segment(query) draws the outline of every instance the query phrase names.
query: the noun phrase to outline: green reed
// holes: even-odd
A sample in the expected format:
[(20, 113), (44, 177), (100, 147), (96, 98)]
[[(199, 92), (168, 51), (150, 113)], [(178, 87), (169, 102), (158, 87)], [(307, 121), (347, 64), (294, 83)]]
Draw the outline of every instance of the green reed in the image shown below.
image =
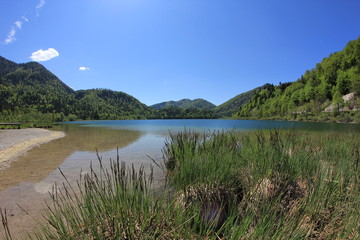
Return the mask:
[[(119, 159), (110, 162), (110, 167), (105, 167), (99, 156), (99, 169), (92, 166), (90, 172), (79, 178), (75, 186), (68, 181), (64, 173), (60, 171), (64, 178), (64, 183), (60, 185), (55, 185), (51, 194), (51, 200), (47, 202), (47, 211), (44, 216), (47, 223), (41, 225), (40, 229), (29, 234), (24, 239), (57, 239), (61, 240), (72, 239), (202, 239), (194, 228), (200, 225), (195, 223), (199, 221), (198, 216), (188, 214), (180, 207), (170, 200), (167, 193), (157, 194), (152, 185), (152, 168), (147, 175), (143, 166), (138, 169), (126, 167)], [(3, 226), (7, 227), (6, 212), (2, 214)], [(7, 239), (11, 239), (10, 231), (6, 228)], [(201, 232), (206, 235), (206, 228)]]
[(219, 233), (227, 239), (353, 239), (359, 237), (360, 196), (359, 191), (359, 151), (360, 135), (356, 133), (326, 133), (304, 132), (292, 130), (271, 130), (245, 133), (235, 131), (206, 133), (201, 134), (188, 131), (170, 136), (166, 143), (163, 151), (165, 164), (168, 170), (168, 176), (170, 184), (179, 191), (187, 192), (186, 202), (199, 202), (203, 204), (214, 201), (225, 207), (227, 220), (223, 224)]

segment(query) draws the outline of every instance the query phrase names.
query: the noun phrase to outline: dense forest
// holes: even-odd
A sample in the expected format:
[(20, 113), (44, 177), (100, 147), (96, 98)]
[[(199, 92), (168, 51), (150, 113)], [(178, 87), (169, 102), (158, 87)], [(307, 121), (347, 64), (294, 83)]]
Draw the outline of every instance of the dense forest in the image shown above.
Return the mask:
[(188, 102), (186, 108), (182, 106), (168, 106), (158, 110), (147, 106), (139, 101), (135, 98), (125, 93), (106, 89), (95, 89), (74, 91), (39, 63), (31, 62), (23, 64), (18, 64), (0, 56), (0, 121), (18, 121), (22, 122), (43, 121), (49, 122), (79, 120), (135, 119), (164, 118), (168, 119), (177, 118), (216, 118), (211, 110), (205, 109), (200, 106), (208, 106), (213, 107), (211, 103), (198, 99)]
[(188, 108), (182, 108), (173, 106), (169, 106), (161, 109), (157, 111), (157, 115), (156, 118), (161, 119), (214, 119), (219, 117), (213, 110), (209, 109)]
[(213, 109), (217, 106), (208, 101), (200, 98), (197, 99), (192, 100), (188, 99), (182, 99), (178, 101), (169, 101), (156, 104), (149, 106), (158, 110), (161, 109), (169, 107), (176, 107), (184, 109)]
[(343, 50), (332, 54), (325, 58), (312, 69), (307, 71), (296, 81), (277, 85), (267, 84), (236, 96), (217, 107), (211, 103), (203, 99), (172, 101), (156, 104), (149, 107), (130, 95), (122, 92), (105, 89), (96, 89), (75, 91), (65, 84), (53, 74), (40, 64), (35, 62), (20, 64), (10, 61), (0, 56), (0, 121), (18, 121), (22, 122), (41, 121), (57, 121), (115, 119), (183, 119), (220, 118), (259, 119), (304, 120), (354, 122), (360, 122), (359, 102), (360, 88), (360, 38), (349, 42)]
[(254, 95), (251, 101), (241, 107), (235, 115), (235, 117), (242, 118), (271, 119), (299, 120), (338, 121), (351, 121), (360, 122), (359, 107), (360, 81), (360, 38), (349, 42), (343, 50), (332, 54), (328, 57), (323, 59), (322, 62), (317, 64), (315, 68), (308, 70), (295, 82), (279, 84), (278, 86), (270, 85)]
[(96, 120), (103, 119), (135, 119), (148, 118), (154, 115), (154, 111), (133, 97), (129, 95), (122, 92), (118, 92), (110, 90), (104, 89), (93, 89), (89, 90), (83, 90), (77, 91), (75, 96), (77, 103), (76, 116), (81, 119), (92, 119)]

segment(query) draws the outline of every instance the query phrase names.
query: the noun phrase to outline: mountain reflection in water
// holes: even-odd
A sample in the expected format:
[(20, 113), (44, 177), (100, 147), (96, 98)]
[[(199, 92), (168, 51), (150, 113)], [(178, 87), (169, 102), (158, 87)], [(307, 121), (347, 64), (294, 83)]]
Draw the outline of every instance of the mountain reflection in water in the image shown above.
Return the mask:
[(22, 182), (29, 182), (36, 183), (46, 178), (51, 173), (70, 156), (76, 152), (88, 152), (96, 158), (96, 149), (100, 153), (119, 148), (123, 148), (138, 140), (144, 133), (132, 130), (119, 130), (97, 127), (82, 127), (69, 125), (65, 125), (62, 129), (58, 129), (66, 132), (66, 137), (42, 145), (27, 152), (27, 153), (11, 163), (11, 167), (1, 173), (0, 178), (0, 191), (3, 191), (10, 187), (18, 184)]

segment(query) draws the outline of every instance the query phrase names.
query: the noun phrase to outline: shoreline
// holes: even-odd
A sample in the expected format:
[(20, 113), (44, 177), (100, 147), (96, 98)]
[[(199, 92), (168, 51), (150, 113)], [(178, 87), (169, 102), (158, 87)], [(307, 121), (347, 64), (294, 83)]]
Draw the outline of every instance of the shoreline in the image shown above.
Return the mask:
[(10, 167), (12, 161), (16, 160), (16, 159), (24, 154), (31, 149), (40, 145), (66, 136), (64, 132), (35, 128), (26, 128), (24, 129), (12, 129), (0, 130), (0, 172)]

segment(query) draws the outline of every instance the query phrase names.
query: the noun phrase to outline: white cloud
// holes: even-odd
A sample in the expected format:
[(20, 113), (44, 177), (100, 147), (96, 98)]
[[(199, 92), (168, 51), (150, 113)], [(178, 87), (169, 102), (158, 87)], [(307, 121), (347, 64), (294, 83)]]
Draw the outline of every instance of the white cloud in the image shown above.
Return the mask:
[[(16, 21), (11, 27), (7, 37), (3, 42), (5, 44), (9, 44), (15, 41), (16, 39), (15, 37), (17, 30), (21, 30), (24, 23), (25, 22), (29, 22), (29, 19), (24, 16), (21, 16), (21, 20)], [(39, 0), (38, 4), (36, 6), (36, 16), (39, 17), (39, 13), (42, 7), (45, 5), (46, 1), (44, 0)]]
[[(11, 28), (6, 39), (4, 41), (5, 44), (9, 44), (15, 41), (16, 40), (15, 36), (18, 28), (20, 31), (24, 22), (19, 20), (19, 21), (14, 22), (14, 24)], [(25, 21), (27, 20), (28, 22), (27, 18), (23, 17), (22, 17)]]
[(35, 7), (38, 9), (40, 9), (45, 5), (46, 1), (44, 0), (40, 0), (37, 6)]
[(39, 13), (41, 9), (45, 4), (47, 2), (44, 0), (40, 0), (37, 6), (36, 7), (36, 12), (37, 18), (39, 15)]
[(30, 57), (31, 60), (34, 61), (40, 62), (41, 61), (47, 61), (55, 57), (59, 56), (59, 52), (52, 48), (48, 48), (50, 49), (44, 50), (41, 49), (35, 52), (34, 51)]
[(17, 21), (14, 23), (17, 28), (19, 29), (23, 28), (22, 27), (23, 22), (21, 21)]
[(86, 71), (91, 69), (88, 67), (79, 67), (80, 72), (81, 71)]
[(4, 41), (5, 44), (9, 44), (16, 40), (15, 36), (16, 32), (16, 31), (15, 27), (11, 27), (10, 32), (9, 32), (7, 37)]

